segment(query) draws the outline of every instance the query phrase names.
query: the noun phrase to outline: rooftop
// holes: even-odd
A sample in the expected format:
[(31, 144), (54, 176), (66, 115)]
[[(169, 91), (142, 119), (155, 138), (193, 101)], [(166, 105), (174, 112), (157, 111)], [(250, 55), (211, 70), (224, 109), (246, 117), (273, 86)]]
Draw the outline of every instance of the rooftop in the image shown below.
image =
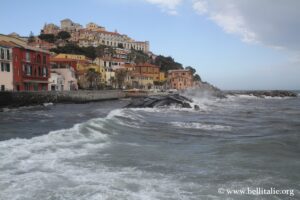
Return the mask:
[(23, 40), (19, 38), (7, 35), (0, 34), (0, 41), (7, 42), (13, 46), (11, 47), (16, 47), (23, 48), (29, 50), (41, 52), (45, 53), (50, 54), (50, 52), (39, 48), (28, 46), (30, 45), (27, 45), (26, 41)]

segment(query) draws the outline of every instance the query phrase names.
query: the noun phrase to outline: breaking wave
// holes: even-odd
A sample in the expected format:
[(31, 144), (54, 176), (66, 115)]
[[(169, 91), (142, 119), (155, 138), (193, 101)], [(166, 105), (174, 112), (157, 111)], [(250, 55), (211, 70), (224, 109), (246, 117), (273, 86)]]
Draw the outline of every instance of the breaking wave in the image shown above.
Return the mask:
[(219, 125), (209, 124), (194, 122), (171, 122), (170, 124), (176, 127), (184, 128), (189, 129), (197, 129), (206, 130), (223, 131), (229, 131), (233, 128), (231, 126), (227, 126)]

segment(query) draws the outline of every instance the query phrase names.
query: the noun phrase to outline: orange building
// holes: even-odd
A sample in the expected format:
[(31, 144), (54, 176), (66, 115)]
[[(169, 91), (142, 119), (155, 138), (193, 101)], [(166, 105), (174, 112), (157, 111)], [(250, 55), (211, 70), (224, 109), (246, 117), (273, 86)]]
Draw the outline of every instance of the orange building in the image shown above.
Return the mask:
[(191, 71), (190, 70), (186, 70), (183, 69), (179, 70), (169, 70), (168, 73), (168, 80), (169, 88), (172, 89), (182, 90), (185, 89), (192, 87), (193, 87), (193, 75)]
[(153, 78), (153, 81), (160, 81), (160, 67), (155, 65), (153, 65), (149, 63), (146, 63), (142, 64), (137, 64), (134, 69), (134, 73), (140, 74), (143, 75), (149, 76)]

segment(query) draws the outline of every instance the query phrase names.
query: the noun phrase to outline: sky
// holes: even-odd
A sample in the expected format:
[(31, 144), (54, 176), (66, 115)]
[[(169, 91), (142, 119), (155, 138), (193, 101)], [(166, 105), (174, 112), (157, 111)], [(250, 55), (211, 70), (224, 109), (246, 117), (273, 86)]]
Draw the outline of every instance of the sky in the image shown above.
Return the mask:
[(138, 40), (150, 42), (150, 50), (157, 55), (172, 56), (176, 61), (181, 63), (185, 66), (193, 66), (202, 79), (222, 89), (229, 90), (252, 90), (279, 89), (300, 90), (300, 13), (300, 0), (182, 0), (76, 0), (53, 0), (49, 1), (33, 0), (1, 0), (0, 27), (0, 33), (5, 34), (15, 32), (21, 35), (28, 36), (31, 31), (37, 36), (45, 23), (54, 23), (58, 25), (62, 19), (69, 18), (75, 22), (85, 25), (90, 22), (95, 22), (110, 31), (117, 31)]

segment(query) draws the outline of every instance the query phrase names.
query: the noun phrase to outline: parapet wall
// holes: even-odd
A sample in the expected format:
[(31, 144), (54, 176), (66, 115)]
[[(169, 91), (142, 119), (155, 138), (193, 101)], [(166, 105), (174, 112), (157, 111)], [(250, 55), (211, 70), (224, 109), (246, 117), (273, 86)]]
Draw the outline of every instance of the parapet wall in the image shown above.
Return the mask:
[(78, 90), (80, 91), (72, 91), (54, 92), (50, 91), (38, 92), (0, 92), (0, 107), (12, 107), (25, 106), (34, 105), (52, 102), (53, 103), (83, 103), (95, 101), (109, 100), (123, 98), (125, 97), (125, 93), (119, 90), (106, 90), (88, 91), (84, 91)]

